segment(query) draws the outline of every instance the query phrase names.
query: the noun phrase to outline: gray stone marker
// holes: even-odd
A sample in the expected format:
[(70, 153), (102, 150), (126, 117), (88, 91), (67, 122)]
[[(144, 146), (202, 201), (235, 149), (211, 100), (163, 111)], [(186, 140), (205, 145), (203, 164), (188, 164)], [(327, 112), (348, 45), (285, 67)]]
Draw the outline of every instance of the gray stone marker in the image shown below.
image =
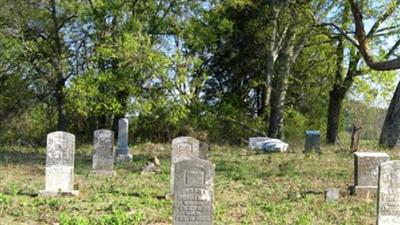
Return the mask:
[(321, 153), (320, 148), (320, 131), (316, 130), (306, 130), (305, 133), (305, 139), (306, 137), (305, 143), (304, 153), (315, 151), (317, 153)]
[(199, 146), (200, 154), (200, 158), (203, 159), (208, 159), (208, 157), (209, 145), (205, 142), (200, 142), (200, 148)]
[(354, 155), (354, 188), (353, 192), (358, 195), (364, 195), (369, 193), (373, 194), (377, 193), (378, 177), (379, 166), (380, 164), (389, 160), (389, 156), (385, 153), (381, 152), (355, 152)]
[(132, 161), (132, 156), (129, 152), (128, 142), (129, 122), (127, 118), (120, 118), (118, 124), (118, 136), (116, 154), (116, 161), (119, 162), (128, 162)]
[(173, 225), (213, 225), (213, 202), (214, 184), (213, 180), (214, 176), (214, 166), (209, 161), (197, 158), (185, 160), (176, 163), (173, 211)]
[(73, 190), (74, 178), (74, 165), (75, 143), (75, 135), (66, 132), (59, 131), (47, 134), (47, 146), (46, 167), (45, 190), (40, 190), (38, 195), (49, 196), (55, 196), (59, 194), (70, 195), (78, 195), (80, 191)]
[(94, 151), (92, 166), (91, 175), (108, 176), (113, 176), (117, 173), (113, 170), (114, 162), (114, 158), (113, 133), (111, 130), (102, 129), (94, 131)]
[(337, 201), (339, 199), (340, 195), (339, 190), (335, 188), (328, 188), (327, 190), (326, 188), (325, 195), (325, 201)]
[(378, 196), (377, 207), (377, 225), (396, 225), (400, 224), (400, 161), (398, 160), (386, 162), (381, 164), (379, 168)]
[[(170, 178), (171, 176), (170, 183), (170, 193), (173, 194), (175, 169), (175, 164), (180, 161), (192, 158), (200, 158), (204, 157), (204, 153), (200, 150), (200, 142), (196, 139), (192, 137), (185, 136), (183, 137), (178, 137), (172, 140), (171, 164), (170, 167)], [(203, 149), (204, 151), (204, 146)]]
[(263, 143), (268, 140), (270, 140), (270, 138), (266, 137), (250, 137), (249, 140), (249, 149), (252, 150), (261, 149), (262, 147), (262, 143)]

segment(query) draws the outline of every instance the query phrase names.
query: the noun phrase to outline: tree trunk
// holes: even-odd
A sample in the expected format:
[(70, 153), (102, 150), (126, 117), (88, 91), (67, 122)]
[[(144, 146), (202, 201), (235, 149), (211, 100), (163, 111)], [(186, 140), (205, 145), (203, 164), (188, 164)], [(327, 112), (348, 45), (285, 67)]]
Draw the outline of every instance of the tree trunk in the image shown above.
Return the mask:
[(284, 138), (283, 130), (284, 126), (283, 122), (284, 114), (285, 99), (287, 91), (288, 85), (288, 81), (290, 73), (291, 56), (288, 49), (287, 52), (283, 53), (278, 60), (276, 74), (273, 78), (272, 84), (272, 88), (270, 102), (270, 114), (268, 132), (268, 136), (272, 138)]
[(361, 135), (361, 131), (362, 127), (361, 126), (357, 127), (354, 123), (353, 125), (351, 139), (351, 144), (350, 149), (351, 147), (352, 152), (354, 152), (358, 151), (359, 144), (359, 140)]
[(328, 110), (327, 135), (326, 133), (326, 136), (327, 144), (335, 144), (336, 142), (336, 138), (338, 134), (340, 121), (340, 117), (343, 99), (344, 99), (344, 95), (341, 92), (337, 87), (334, 87), (330, 94)]
[(58, 86), (57, 84), (56, 97), (56, 102), (57, 106), (58, 118), (57, 130), (60, 131), (66, 131), (68, 126), (68, 122), (66, 113), (65, 104), (65, 99), (64, 86), (63, 82), (59, 82)]
[(379, 143), (381, 145), (388, 148), (392, 148), (396, 146), (400, 133), (400, 81), (397, 86), (396, 90), (392, 98), (388, 109), (383, 127), (381, 133)]

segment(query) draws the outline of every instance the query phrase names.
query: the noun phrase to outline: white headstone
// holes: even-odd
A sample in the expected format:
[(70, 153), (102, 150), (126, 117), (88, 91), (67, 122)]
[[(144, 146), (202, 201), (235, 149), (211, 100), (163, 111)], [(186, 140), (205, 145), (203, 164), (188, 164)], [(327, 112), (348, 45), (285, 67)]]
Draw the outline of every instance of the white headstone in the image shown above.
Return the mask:
[(75, 143), (75, 135), (66, 132), (58, 131), (47, 135), (47, 148), (46, 167), (45, 190), (40, 190), (39, 193), (40, 195), (49, 196), (55, 196), (59, 194), (74, 195), (78, 195), (80, 191), (73, 190), (74, 180), (74, 165)]
[(381, 164), (379, 168), (379, 177), (378, 194), (377, 217), (377, 225), (400, 225), (400, 160), (396, 160), (394, 161), (389, 161)]
[(93, 175), (106, 176), (111, 176), (115, 175), (115, 171), (113, 170), (114, 162), (114, 153), (113, 132), (110, 130), (103, 129), (94, 131), (94, 149), (93, 162), (91, 174)]

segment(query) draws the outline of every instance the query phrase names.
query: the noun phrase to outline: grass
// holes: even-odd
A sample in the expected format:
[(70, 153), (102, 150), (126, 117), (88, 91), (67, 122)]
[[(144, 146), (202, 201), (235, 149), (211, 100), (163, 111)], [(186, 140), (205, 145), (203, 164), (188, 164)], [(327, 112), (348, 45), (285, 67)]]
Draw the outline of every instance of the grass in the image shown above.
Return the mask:
[[(231, 224), (296, 224), (300, 225), (337, 224), (375, 224), (376, 199), (361, 199), (349, 195), (348, 188), (353, 182), (353, 159), (350, 153), (331, 147), (322, 147), (323, 155), (310, 154), (305, 156), (302, 152), (302, 146), (293, 144), (289, 153), (263, 154), (247, 151), (241, 147), (221, 146), (212, 146), (210, 153), (210, 161), (216, 165), (214, 215), (214, 225)], [(80, 192), (79, 197), (63, 197), (49, 198), (37, 196), (38, 191), (44, 188), (45, 148), (35, 149), (5, 146), (0, 148), (0, 225), (25, 224), (77, 224), (81, 225), (92, 224), (151, 224), (155, 225), (172, 224), (172, 201), (164, 198), (169, 189), (169, 161), (170, 145), (164, 145), (147, 143), (130, 148), (134, 158), (132, 163), (116, 166), (118, 177), (108, 178), (92, 177), (88, 175), (91, 168), (91, 146), (84, 146), (77, 148), (75, 175), (75, 186)], [(160, 173), (140, 175), (140, 170), (154, 154), (158, 155), (163, 165)], [(336, 202), (324, 202), (324, 190), (330, 187), (340, 188), (342, 197)], [(395, 151), (385, 151), (395, 158), (399, 158)]]

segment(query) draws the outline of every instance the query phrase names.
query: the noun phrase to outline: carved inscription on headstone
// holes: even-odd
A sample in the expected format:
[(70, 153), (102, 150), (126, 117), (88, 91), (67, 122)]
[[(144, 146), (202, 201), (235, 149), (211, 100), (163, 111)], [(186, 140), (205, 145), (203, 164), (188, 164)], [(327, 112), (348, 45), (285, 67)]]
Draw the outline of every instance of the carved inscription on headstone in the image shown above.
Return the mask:
[(94, 175), (107, 175), (111, 176), (114, 175), (113, 167), (114, 163), (113, 137), (113, 132), (110, 130), (101, 129), (103, 130), (96, 130), (94, 133), (94, 146), (95, 152), (93, 156), (93, 167), (91, 173)]
[(377, 217), (377, 225), (398, 225), (400, 222), (400, 160), (386, 162), (381, 164), (379, 168), (378, 198)]
[(197, 158), (185, 160), (176, 163), (174, 195), (174, 204), (173, 225), (209, 225), (213, 224), (213, 187), (214, 167), (209, 161)]
[(48, 195), (53, 196), (61, 193), (77, 195), (78, 191), (73, 191), (74, 177), (74, 165), (75, 143), (75, 135), (65, 132), (57, 131), (47, 135), (47, 144), (46, 167), (46, 171), (45, 190), (41, 190), (40, 193), (42, 195)]
[(355, 152), (354, 155), (354, 180), (355, 192), (358, 193), (371, 192), (376, 193), (378, 182), (378, 169), (380, 164), (389, 160), (389, 156), (385, 153), (377, 152)]
[(180, 161), (183, 160), (192, 158), (201, 158), (202, 154), (200, 152), (200, 143), (197, 139), (190, 137), (179, 137), (172, 140), (171, 164), (170, 167), (170, 177), (171, 175), (170, 183), (171, 193), (175, 193), (173, 192), (174, 184), (174, 178), (175, 164)]

